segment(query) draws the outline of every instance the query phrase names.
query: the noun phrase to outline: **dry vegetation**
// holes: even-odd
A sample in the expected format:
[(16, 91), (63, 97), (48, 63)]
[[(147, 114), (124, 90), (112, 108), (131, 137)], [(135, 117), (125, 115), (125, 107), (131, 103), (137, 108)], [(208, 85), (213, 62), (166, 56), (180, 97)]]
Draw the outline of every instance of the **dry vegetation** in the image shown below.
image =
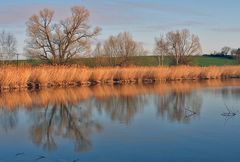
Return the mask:
[(40, 67), (22, 66), (17, 67), (15, 66), (2, 66), (0, 72), (0, 84), (1, 90), (8, 89), (19, 89), (26, 88), (33, 89), (43, 87), (59, 87), (78, 86), (82, 85), (109, 84), (123, 84), (149, 82), (163, 81), (184, 80), (214, 79), (240, 78), (240, 70), (239, 66), (205, 67), (186, 66), (168, 67), (112, 67), (90, 68), (75, 66), (38, 66)]

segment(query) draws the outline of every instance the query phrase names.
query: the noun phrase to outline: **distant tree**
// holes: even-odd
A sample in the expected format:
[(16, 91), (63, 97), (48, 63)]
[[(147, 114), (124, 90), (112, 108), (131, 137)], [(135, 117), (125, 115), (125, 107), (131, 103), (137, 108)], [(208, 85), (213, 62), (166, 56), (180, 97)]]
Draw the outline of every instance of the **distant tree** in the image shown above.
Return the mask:
[(99, 41), (96, 45), (96, 46), (93, 52), (93, 56), (101, 56), (102, 54), (102, 45)]
[(231, 55), (236, 59), (239, 64), (240, 62), (240, 48), (236, 49), (234, 49), (231, 51)]
[(163, 66), (164, 64), (164, 55), (165, 57), (168, 53), (168, 44), (162, 35), (161, 37), (160, 35), (160, 38), (155, 38), (155, 45), (154, 54), (156, 54), (158, 59), (158, 65), (161, 66), (159, 65)]
[(92, 53), (93, 57), (94, 55), (95, 61), (95, 66), (105, 66), (110, 65), (109, 62), (109, 58), (104, 55), (103, 50), (102, 44), (99, 42), (98, 42), (95, 47), (95, 48)]
[(236, 52), (236, 59), (238, 62), (239, 64), (240, 62), (240, 47)]
[(190, 34), (190, 31), (186, 29), (182, 30), (180, 30), (168, 32), (165, 37), (160, 38), (160, 44), (163, 48), (159, 51), (163, 52), (166, 48), (166, 55), (170, 56), (170, 58), (173, 64), (177, 65), (182, 64), (189, 64), (191, 61), (191, 56), (201, 54), (202, 51), (201, 48), (200, 42), (198, 36), (194, 35), (195, 34)]
[(4, 31), (3, 30), (0, 34), (0, 59), (3, 60), (7, 60), (11, 59), (15, 56), (17, 51), (16, 46), (17, 42), (15, 37), (12, 33), (8, 33)]
[(64, 64), (73, 58), (74, 58), (89, 51), (90, 43), (90, 39), (95, 37), (100, 32), (100, 28), (96, 27), (93, 31), (90, 31), (90, 27), (88, 24), (89, 16), (90, 14), (88, 10), (81, 6), (76, 6), (71, 9), (72, 15), (57, 23), (53, 22), (54, 11), (49, 9), (45, 9), (41, 10), (38, 14), (34, 15), (28, 20), (27, 25), (27, 31), (29, 39), (27, 41), (27, 46), (26, 50), (29, 57), (38, 58), (47, 61), (52, 64)]
[(222, 55), (226, 55), (230, 53), (231, 49), (232, 48), (226, 46), (221, 49), (221, 53)]
[(129, 65), (129, 60), (130, 62), (131, 57), (136, 56), (143, 55), (146, 53), (145, 52), (142, 45), (138, 42), (133, 39), (130, 33), (126, 32), (122, 32), (124, 33), (120, 33), (116, 36), (111, 36), (103, 43), (103, 47), (101, 47), (102, 49), (97, 51), (101, 51), (102, 55), (100, 56), (108, 58), (108, 61), (110, 65), (114, 66), (119, 65), (117, 66), (122, 66)]
[(238, 49), (232, 49), (231, 51), (231, 55), (234, 56), (236, 53)]

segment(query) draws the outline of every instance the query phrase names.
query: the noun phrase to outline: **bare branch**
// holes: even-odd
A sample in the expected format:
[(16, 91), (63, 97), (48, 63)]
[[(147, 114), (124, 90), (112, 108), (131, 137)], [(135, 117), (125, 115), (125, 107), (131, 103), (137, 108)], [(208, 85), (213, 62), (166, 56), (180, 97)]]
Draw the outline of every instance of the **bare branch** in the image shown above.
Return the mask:
[(16, 46), (17, 42), (16, 39), (13, 34), (9, 33), (7, 33), (4, 31), (3, 30), (0, 34), (0, 59), (4, 60), (6, 59), (10, 59), (14, 57), (17, 51)]
[[(160, 38), (156, 38), (155, 43), (155, 48), (154, 52), (159, 56), (159, 55), (162, 57), (162, 61), (163, 59), (165, 54), (166, 55), (171, 57), (172, 63), (177, 65), (180, 64), (188, 64), (192, 55), (197, 55), (201, 53), (201, 47), (199, 39), (196, 35), (190, 34), (189, 30), (185, 29), (184, 30), (168, 32), (165, 37), (161, 36)], [(163, 60), (162, 62), (162, 64), (163, 64)]]
[[(37, 14), (32, 16), (29, 20), (27, 24), (28, 28), (28, 34), (29, 38), (27, 42), (28, 44), (27, 51), (32, 51), (31, 55), (39, 55), (38, 59), (39, 58), (49, 61), (53, 64), (64, 64), (71, 59), (84, 53), (90, 47), (89, 43), (91, 38), (93, 38), (98, 35), (101, 29), (97, 27), (94, 31), (90, 31), (90, 27), (88, 24), (89, 15), (90, 15), (88, 10), (81, 6), (76, 6), (71, 9), (72, 15), (66, 19), (62, 20), (58, 23), (54, 23), (53, 18), (55, 12), (49, 9), (44, 9)], [(33, 51), (36, 51), (35, 54)]]
[(109, 58), (109, 64), (113, 66), (118, 65), (122, 66), (127, 65), (128, 65), (131, 57), (133, 56), (142, 55), (144, 54), (144, 50), (141, 44), (135, 41), (130, 34), (131, 33), (125, 32), (124, 33), (120, 33), (116, 36), (111, 36), (105, 41), (103, 45), (103, 49), (101, 51), (103, 54)]

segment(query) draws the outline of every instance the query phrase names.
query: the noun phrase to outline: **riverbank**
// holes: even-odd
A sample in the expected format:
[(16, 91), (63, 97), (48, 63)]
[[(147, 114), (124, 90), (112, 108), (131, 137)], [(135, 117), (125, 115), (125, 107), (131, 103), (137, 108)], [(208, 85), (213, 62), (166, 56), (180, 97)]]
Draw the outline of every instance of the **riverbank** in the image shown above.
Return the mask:
[(163, 82), (167, 81), (186, 80), (227, 79), (230, 78), (240, 78), (240, 66), (224, 66), (218, 67), (214, 66), (206, 67), (191, 66), (159, 67), (107, 67), (89, 68), (77, 66), (39, 66), (35, 67), (27, 66), (2, 66), (0, 72), (0, 83), (1, 91), (15, 89), (39, 89), (43, 87), (62, 87), (85, 86), (90, 86), (98, 84), (126, 84), (147, 83), (151, 83), (160, 81)]

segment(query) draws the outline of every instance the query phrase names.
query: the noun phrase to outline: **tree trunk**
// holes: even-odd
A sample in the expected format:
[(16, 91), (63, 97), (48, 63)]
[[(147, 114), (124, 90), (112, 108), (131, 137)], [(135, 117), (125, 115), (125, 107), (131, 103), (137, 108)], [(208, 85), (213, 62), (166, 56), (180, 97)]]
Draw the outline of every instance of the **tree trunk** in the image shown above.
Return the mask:
[(162, 65), (161, 64), (161, 59), (159, 55), (158, 57), (158, 66)]
[(163, 67), (164, 63), (164, 57), (162, 53), (161, 58), (162, 56), (161, 60), (161, 64)]

